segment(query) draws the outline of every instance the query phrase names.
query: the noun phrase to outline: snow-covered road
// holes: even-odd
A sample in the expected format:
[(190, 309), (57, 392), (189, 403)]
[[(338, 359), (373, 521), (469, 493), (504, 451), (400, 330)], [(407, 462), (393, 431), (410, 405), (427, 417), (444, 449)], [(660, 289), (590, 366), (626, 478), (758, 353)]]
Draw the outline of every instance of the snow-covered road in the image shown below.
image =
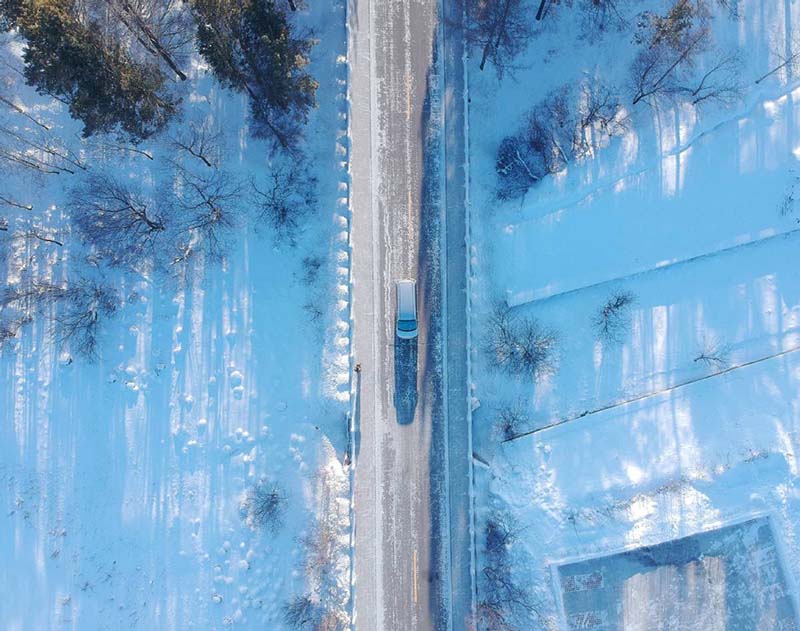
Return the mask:
[[(356, 441), (355, 508), (355, 627), (371, 631), (406, 629), (445, 629), (451, 627), (451, 515), (460, 523), (455, 543), (468, 559), (468, 470), (466, 428), (463, 187), (460, 223), (454, 222), (461, 281), (451, 287), (460, 294), (452, 327), (442, 328), (444, 295), (442, 250), (449, 253), (442, 225), (443, 174), (441, 170), (442, 88), (438, 68), (439, 6), (434, 0), (409, 0), (393, 3), (350, 3), (351, 194), (354, 285), (354, 360), (363, 367), (354, 382)], [(420, 334), (417, 340), (399, 343), (394, 336), (394, 282), (402, 278), (417, 278), (420, 310)], [(462, 467), (448, 457), (449, 392), (461, 392), (456, 408), (461, 437)], [(445, 366), (451, 359), (442, 352), (448, 335), (461, 335), (461, 371), (448, 381)], [(463, 478), (457, 501), (467, 509), (454, 511), (448, 500), (448, 462)], [(469, 610), (470, 586), (458, 590), (459, 610)]]

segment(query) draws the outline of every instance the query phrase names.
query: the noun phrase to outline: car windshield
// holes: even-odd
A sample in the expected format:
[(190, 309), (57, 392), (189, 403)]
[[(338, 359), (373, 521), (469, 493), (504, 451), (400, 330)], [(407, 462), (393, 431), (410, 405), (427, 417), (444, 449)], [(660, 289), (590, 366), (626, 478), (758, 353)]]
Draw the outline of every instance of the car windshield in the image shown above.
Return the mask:
[(399, 320), (398, 325), (399, 330), (404, 331), (412, 331), (416, 329), (417, 325), (415, 320)]

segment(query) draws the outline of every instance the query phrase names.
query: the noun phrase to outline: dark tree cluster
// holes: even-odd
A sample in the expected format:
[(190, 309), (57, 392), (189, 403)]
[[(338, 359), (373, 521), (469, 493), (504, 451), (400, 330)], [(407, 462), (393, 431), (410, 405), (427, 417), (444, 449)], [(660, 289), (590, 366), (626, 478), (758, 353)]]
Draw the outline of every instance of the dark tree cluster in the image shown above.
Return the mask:
[(621, 135), (627, 128), (627, 119), (620, 101), (609, 88), (599, 85), (591, 88), (587, 86), (576, 88), (567, 86), (551, 93), (528, 113), (525, 125), (515, 134), (504, 139), (499, 146), (495, 165), (498, 176), (497, 197), (503, 200), (517, 199), (524, 196), (528, 190), (546, 176), (561, 171), (572, 161), (586, 157), (613, 137)]
[(285, 150), (293, 147), (310, 110), (314, 107), (317, 82), (306, 70), (314, 42), (309, 35), (294, 32), (285, 11), (272, 0), (192, 0), (191, 5), (197, 24), (197, 41), (200, 54), (205, 58), (222, 84), (234, 90), (249, 94), (250, 110), (255, 135), (273, 140)]
[(179, 100), (168, 92), (163, 73), (156, 64), (135, 59), (125, 44), (107, 35), (103, 24), (93, 19), (76, 0), (5, 0), (0, 6), (0, 26), (6, 29), (16, 29), (25, 42), (23, 54), (25, 80), (39, 92), (56, 98), (66, 103), (72, 116), (83, 122), (85, 137), (100, 132), (118, 132), (135, 141), (145, 139), (162, 129), (176, 112)]
[(170, 79), (186, 80), (183, 66), (192, 39), (222, 85), (248, 94), (254, 135), (270, 139), (285, 149), (294, 149), (310, 109), (314, 107), (317, 82), (306, 70), (314, 40), (307, 34), (297, 32), (287, 17), (287, 7), (272, 0), (192, 0), (189, 4), (171, 0), (0, 0), (0, 31), (14, 31), (24, 40), (24, 74), (27, 82), (39, 92), (66, 103), (72, 116), (82, 121), (86, 137), (101, 133), (116, 133), (135, 143), (162, 131), (179, 110), (180, 101)]

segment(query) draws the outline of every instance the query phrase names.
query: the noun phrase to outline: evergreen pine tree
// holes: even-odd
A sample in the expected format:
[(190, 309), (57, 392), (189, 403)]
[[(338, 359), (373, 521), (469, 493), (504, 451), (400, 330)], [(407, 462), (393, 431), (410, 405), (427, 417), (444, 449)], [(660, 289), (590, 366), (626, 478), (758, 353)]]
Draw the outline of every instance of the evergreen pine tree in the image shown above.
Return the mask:
[(284, 11), (277, 7), (273, 0), (193, 0), (192, 5), (198, 27), (197, 39), (199, 52), (207, 61), (220, 81), (229, 88), (248, 93), (255, 134), (262, 137), (271, 137), (285, 148), (290, 148), (315, 101), (317, 83), (306, 71), (310, 51), (314, 43), (310, 38), (295, 35)]
[[(100, 132), (120, 132), (134, 141), (145, 139), (163, 128), (176, 110), (177, 101), (166, 93), (163, 74), (157, 66), (136, 61), (121, 44), (104, 36), (98, 23), (82, 19), (75, 0), (21, 0), (21, 10), (7, 12), (6, 17), (27, 42), (23, 52), (24, 72), (28, 84), (34, 86), (38, 92), (56, 97), (67, 103), (71, 115), (84, 123), (84, 137)], [(1, 0), (10, 6), (17, 0)]]

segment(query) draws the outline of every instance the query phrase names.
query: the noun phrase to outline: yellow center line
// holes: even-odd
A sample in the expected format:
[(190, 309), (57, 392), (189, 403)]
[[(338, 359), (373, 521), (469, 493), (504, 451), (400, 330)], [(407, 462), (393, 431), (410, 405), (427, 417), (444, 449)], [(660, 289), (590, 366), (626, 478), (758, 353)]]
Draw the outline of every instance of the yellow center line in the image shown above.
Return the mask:
[(409, 243), (413, 243), (413, 222), (412, 199), (412, 195), (410, 187), (407, 192), (407, 238)]
[(406, 102), (407, 100), (406, 107), (406, 116), (408, 122), (411, 118), (411, 76), (407, 74), (406, 77)]
[(417, 553), (416, 548), (413, 552), (413, 587), (414, 603), (416, 604), (418, 601), (417, 576)]

